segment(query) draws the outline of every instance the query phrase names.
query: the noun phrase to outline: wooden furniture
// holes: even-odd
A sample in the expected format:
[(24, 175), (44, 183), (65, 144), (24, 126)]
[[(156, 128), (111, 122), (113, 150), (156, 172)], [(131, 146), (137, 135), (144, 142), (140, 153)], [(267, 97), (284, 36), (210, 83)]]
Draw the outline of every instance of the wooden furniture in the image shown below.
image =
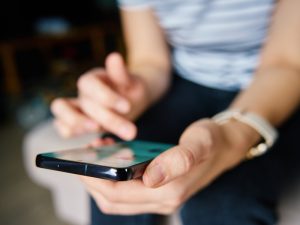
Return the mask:
[(105, 38), (109, 38), (113, 36), (119, 39), (118, 41), (118, 48), (121, 48), (121, 35), (118, 26), (114, 23), (109, 23), (102, 25), (94, 25), (72, 29), (64, 34), (52, 35), (37, 35), (32, 37), (12, 40), (0, 43), (0, 60), (2, 63), (5, 93), (11, 96), (19, 96), (22, 92), (23, 87), (17, 65), (15, 56), (18, 51), (37, 49), (47, 61), (52, 58), (51, 51), (55, 46), (59, 45), (75, 43), (82, 41), (88, 41), (92, 50), (92, 58), (100, 62), (104, 60), (105, 54), (107, 54), (107, 50), (105, 44)]

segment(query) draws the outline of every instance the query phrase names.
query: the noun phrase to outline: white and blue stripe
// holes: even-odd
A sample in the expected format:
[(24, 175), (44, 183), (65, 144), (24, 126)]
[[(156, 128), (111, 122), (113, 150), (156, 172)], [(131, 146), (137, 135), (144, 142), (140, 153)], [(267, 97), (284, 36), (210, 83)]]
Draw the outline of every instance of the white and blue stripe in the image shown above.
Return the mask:
[(173, 48), (173, 61), (175, 69), (185, 78), (194, 82), (215, 88), (226, 90), (238, 90), (248, 86), (258, 65), (261, 48), (265, 40), (275, 4), (275, 0), (119, 0), (122, 7), (130, 9), (150, 7), (154, 10), (160, 24), (165, 31), (168, 41)]

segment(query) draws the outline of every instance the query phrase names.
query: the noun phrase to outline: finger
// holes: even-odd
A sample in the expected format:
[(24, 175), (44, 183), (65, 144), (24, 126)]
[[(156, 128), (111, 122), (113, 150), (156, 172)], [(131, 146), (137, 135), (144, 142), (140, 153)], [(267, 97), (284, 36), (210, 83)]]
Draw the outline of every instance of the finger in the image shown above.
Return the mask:
[[(75, 133), (79, 134), (85, 131), (97, 131), (99, 128), (98, 124), (92, 120), (82, 113), (79, 109), (77, 100), (73, 99), (61, 98), (54, 100), (51, 105), (51, 111), (60, 122), (58, 127), (68, 127), (74, 131), (70, 133)], [(66, 131), (66, 128), (63, 130)]]
[(115, 142), (112, 138), (106, 137), (108, 138), (98, 138), (91, 142), (88, 146), (91, 147), (98, 147), (106, 145), (111, 145), (115, 143)]
[(136, 136), (137, 130), (136, 126), (130, 121), (113, 112), (108, 109), (105, 108), (100, 105), (96, 104), (88, 99), (86, 99), (81, 101), (82, 108), (86, 114), (94, 120), (98, 122), (105, 130), (117, 135), (118, 136), (123, 139), (127, 140), (131, 140), (132, 139)]
[(130, 109), (130, 105), (129, 101), (125, 98), (123, 97), (115, 91), (106, 83), (105, 84), (104, 80), (100, 78), (108, 75), (107, 74), (103, 69), (95, 69), (91, 71), (80, 77), (78, 81), (78, 87), (80, 94), (80, 95), (84, 95), (87, 96), (104, 105), (107, 107), (114, 109), (121, 113), (127, 113)]
[(168, 214), (170, 210), (169, 209), (168, 207), (161, 204), (149, 203), (139, 204), (121, 203), (117, 203), (111, 202), (107, 199), (99, 192), (95, 190), (91, 189), (93, 190), (88, 190), (96, 201), (98, 206), (103, 213), (113, 215), (132, 215), (148, 213), (153, 213)]
[(65, 138), (68, 138), (72, 136), (73, 134), (73, 130), (67, 125), (62, 121), (56, 119), (56, 120), (53, 121), (55, 127), (58, 131), (61, 136)]
[(118, 53), (111, 53), (106, 59), (106, 68), (108, 75), (112, 81), (117, 87), (118, 88), (122, 90), (126, 89), (131, 83), (131, 78), (128, 72), (124, 61), (122, 56)]
[[(147, 211), (143, 212), (150, 212), (164, 214), (168, 214), (175, 211), (186, 199), (186, 188), (180, 188), (180, 184), (186, 184), (181, 181), (175, 182), (170, 183), (158, 188), (149, 188), (145, 186), (141, 180), (133, 180), (122, 182), (114, 182), (112, 181), (81, 176), (80, 178), (90, 192), (92, 191), (101, 194), (105, 200), (109, 202), (114, 205), (119, 205), (124, 204), (130, 207), (133, 205), (139, 205), (141, 210), (146, 204), (153, 204), (154, 208), (147, 208)], [(134, 212), (137, 212), (136, 208)]]
[(111, 202), (116, 203), (140, 204), (149, 203), (161, 202), (163, 197), (160, 190), (149, 188), (145, 186), (141, 180), (133, 180), (120, 182), (116, 182), (100, 179), (96, 179), (94, 178), (81, 176), (80, 179), (90, 190), (94, 190), (101, 193), (103, 196)]
[(151, 187), (158, 187), (163, 185), (177, 178), (186, 174), (195, 166), (201, 163), (206, 158), (207, 150), (203, 148), (199, 147), (193, 147), (193, 145), (178, 145), (168, 150), (160, 155), (152, 161), (146, 169), (143, 176), (143, 181), (146, 186)]

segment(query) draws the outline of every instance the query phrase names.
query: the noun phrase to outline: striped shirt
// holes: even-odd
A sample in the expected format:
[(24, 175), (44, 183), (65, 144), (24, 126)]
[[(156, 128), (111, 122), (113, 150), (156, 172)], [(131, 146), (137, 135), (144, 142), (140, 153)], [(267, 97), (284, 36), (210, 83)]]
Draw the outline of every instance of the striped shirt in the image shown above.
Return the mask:
[(258, 65), (261, 48), (265, 41), (272, 14), (275, 4), (275, 0), (119, 0), (121, 8), (125, 10), (142, 10), (146, 8), (151, 8), (154, 12), (160, 25), (166, 33), (167, 40), (173, 49), (173, 56), (172, 58), (174, 67), (182, 77), (191, 81), (210, 87), (225, 90), (234, 91), (245, 88), (250, 84), (254, 73)]

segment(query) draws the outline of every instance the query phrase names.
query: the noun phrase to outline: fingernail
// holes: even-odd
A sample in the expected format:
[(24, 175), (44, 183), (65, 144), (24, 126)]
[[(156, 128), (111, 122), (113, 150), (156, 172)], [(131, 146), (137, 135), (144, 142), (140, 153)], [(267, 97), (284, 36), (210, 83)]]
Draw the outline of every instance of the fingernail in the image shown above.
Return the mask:
[(92, 121), (86, 121), (84, 125), (86, 126), (84, 127), (90, 131), (95, 131), (99, 128), (98, 127), (97, 123), (96, 123)]
[(133, 130), (131, 126), (129, 125), (125, 125), (121, 127), (120, 130), (120, 134), (127, 139), (131, 139), (133, 135)]
[(116, 110), (122, 113), (127, 113), (129, 111), (130, 107), (127, 101), (121, 100), (117, 101), (117, 102), (115, 106)]
[(155, 164), (155, 165), (148, 169), (147, 174), (147, 180), (148, 186), (152, 187), (157, 185), (163, 181), (165, 176), (164, 175), (161, 166), (159, 164)]

